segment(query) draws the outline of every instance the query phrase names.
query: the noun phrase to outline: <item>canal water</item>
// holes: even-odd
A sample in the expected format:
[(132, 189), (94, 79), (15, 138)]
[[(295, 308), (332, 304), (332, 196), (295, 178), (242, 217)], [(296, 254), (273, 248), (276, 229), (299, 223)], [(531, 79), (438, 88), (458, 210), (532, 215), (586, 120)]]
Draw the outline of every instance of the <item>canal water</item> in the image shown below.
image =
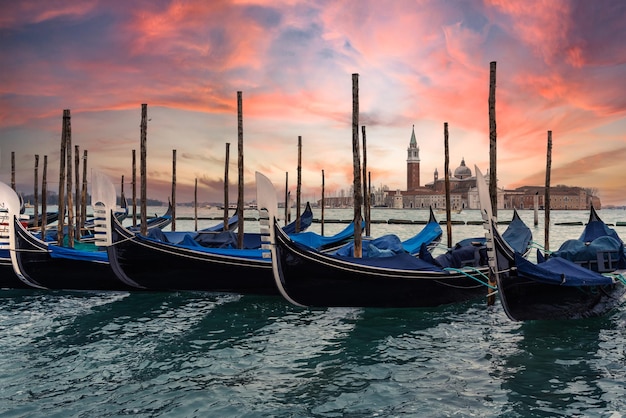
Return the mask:
[[(622, 417), (626, 408), (626, 313), (624, 305), (604, 317), (569, 321), (510, 322), (499, 305), (489, 306), (482, 300), (432, 309), (367, 309), (353, 308), (303, 309), (291, 305), (279, 297), (197, 292), (85, 292), (0, 289), (0, 417), (419, 417), (423, 416), (454, 417), (495, 416), (518, 417)], [(427, 220), (428, 211), (373, 209), (373, 219)], [(372, 236), (395, 233), (403, 240), (418, 232), (420, 225), (372, 224)], [(579, 237), (583, 226), (550, 226), (550, 247), (555, 250), (564, 239)], [(521, 211), (520, 215), (533, 231), (535, 242), (544, 246), (542, 213), (535, 228), (533, 211)], [(481, 225), (454, 225), (453, 241), (482, 235)], [(587, 221), (588, 213), (574, 211), (551, 213), (552, 223)], [(605, 210), (598, 213), (608, 224), (626, 220), (625, 212)], [(325, 210), (325, 219), (351, 219), (351, 210)], [(452, 219), (479, 220), (478, 211), (465, 211)], [(194, 220), (179, 220), (176, 230), (194, 229)], [(326, 223), (326, 236), (343, 228), (346, 224)], [(179, 217), (193, 216), (192, 209), (177, 208)], [(202, 217), (220, 216), (217, 210), (202, 209)], [(500, 211), (500, 220), (510, 220), (512, 212)], [(200, 228), (220, 221), (203, 218)], [(259, 225), (252, 220), (243, 224), (252, 230)], [(316, 221), (310, 228), (318, 233), (321, 225)], [(626, 235), (626, 228), (616, 227), (619, 234)], [(157, 214), (165, 208), (151, 208)]]

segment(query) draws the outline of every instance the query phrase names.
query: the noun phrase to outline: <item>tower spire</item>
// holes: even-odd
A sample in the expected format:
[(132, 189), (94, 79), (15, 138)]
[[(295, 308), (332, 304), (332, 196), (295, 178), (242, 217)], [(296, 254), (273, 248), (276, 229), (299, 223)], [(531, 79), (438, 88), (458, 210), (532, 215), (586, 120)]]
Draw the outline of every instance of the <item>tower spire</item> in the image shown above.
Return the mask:
[(414, 124), (412, 130), (409, 146), (407, 150), (407, 191), (415, 190), (420, 187), (420, 166), (419, 149), (415, 135)]

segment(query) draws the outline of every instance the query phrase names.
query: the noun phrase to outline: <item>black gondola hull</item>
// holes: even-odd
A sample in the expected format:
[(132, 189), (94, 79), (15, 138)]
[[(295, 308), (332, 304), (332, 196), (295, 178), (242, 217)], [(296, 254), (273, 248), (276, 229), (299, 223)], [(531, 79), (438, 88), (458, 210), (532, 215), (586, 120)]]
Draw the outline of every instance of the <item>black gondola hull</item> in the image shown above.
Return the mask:
[(46, 244), (35, 237), (15, 221), (15, 233), (16, 259), (21, 273), (29, 280), (42, 287), (53, 289), (76, 290), (127, 290), (131, 288), (120, 281), (111, 269), (109, 263), (81, 260), (51, 257)]
[(603, 315), (621, 303), (623, 297), (626, 292), (626, 287), (618, 282), (611, 285), (576, 286), (564, 286), (541, 283), (531, 278), (519, 276), (514, 261), (514, 255), (494, 227), (494, 248), (498, 264), (498, 289), (502, 305), (508, 317), (513, 320), (518, 321), (551, 319), (549, 320), (576, 319)]
[(278, 294), (273, 278), (271, 262), (267, 260), (248, 259), (240, 257), (223, 256), (209, 252), (198, 251), (152, 240), (126, 230), (116, 221), (112, 219), (113, 235), (113, 244), (107, 248), (110, 263), (113, 270), (120, 279), (130, 285), (151, 290), (193, 290), (263, 294)]
[(407, 270), (396, 270), (338, 261), (337, 257), (328, 256), (293, 242), (274, 224), (276, 265), (275, 278), (291, 301), (300, 305), (312, 307), (432, 307), (466, 301), (486, 296), (486, 287), (481, 283), (463, 274)]

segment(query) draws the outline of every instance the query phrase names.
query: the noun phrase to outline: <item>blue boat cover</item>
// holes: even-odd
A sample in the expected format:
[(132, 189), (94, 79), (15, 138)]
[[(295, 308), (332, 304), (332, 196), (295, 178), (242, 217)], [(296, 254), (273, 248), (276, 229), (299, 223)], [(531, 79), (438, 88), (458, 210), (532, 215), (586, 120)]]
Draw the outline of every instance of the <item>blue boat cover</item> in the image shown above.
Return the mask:
[[(218, 224), (213, 226), (202, 229), (201, 231), (206, 232), (216, 232), (223, 231), (223, 225), (224, 227), (223, 221)], [(231, 230), (235, 224), (238, 224), (238, 216), (239, 215), (235, 214), (227, 220), (228, 229)]]
[[(300, 227), (299, 232), (303, 232), (311, 225), (313, 218), (313, 213), (310, 204), (307, 202), (305, 210), (300, 217)], [(282, 228), (287, 234), (292, 234), (296, 233), (296, 219), (290, 223), (286, 225)]]
[(441, 227), (438, 222), (428, 222), (424, 227), (419, 233), (412, 237), (402, 242), (403, 247), (409, 254), (415, 255), (419, 253), (423, 243), (427, 245), (440, 238), (443, 232)]
[[(364, 239), (362, 242), (362, 258), (370, 258), (391, 257), (397, 254), (406, 252), (399, 238), (396, 235), (390, 234), (374, 239)], [(354, 257), (354, 243), (353, 241), (343, 246), (336, 251), (335, 255), (346, 257)]]
[(525, 258), (516, 251), (515, 259), (518, 275), (522, 277), (534, 280), (541, 283), (565, 286), (591, 286), (613, 284), (612, 278), (582, 267), (575, 263), (564, 258), (556, 257), (551, 257), (542, 263), (535, 264)]
[(289, 237), (294, 241), (312, 248), (319, 249), (323, 247), (348, 240), (354, 237), (354, 222), (351, 222), (346, 228), (334, 235), (330, 236), (323, 236), (314, 232), (302, 232), (295, 234), (289, 234)]
[[(272, 261), (268, 258), (264, 258), (263, 255), (268, 250), (256, 249), (247, 249), (225, 248), (211, 248), (200, 245), (198, 245), (198, 242), (190, 238), (186, 238), (178, 244), (165, 242), (160, 240), (138, 235), (137, 237), (141, 239), (163, 243), (174, 248), (184, 248), (205, 253), (241, 258), (266, 261), (269, 263)], [(193, 243), (188, 240), (190, 239), (195, 242)]]
[(607, 236), (611, 237), (620, 242), (622, 242), (616, 231), (611, 228), (602, 221), (591, 221), (586, 225), (584, 230), (579, 239), (580, 241), (587, 242), (591, 242), (598, 238), (603, 236)]
[(61, 247), (53, 244), (49, 244), (48, 247), (50, 256), (53, 258), (61, 258), (68, 259), (85, 261), (104, 262), (108, 263), (108, 256), (106, 251), (101, 250), (97, 250), (91, 251), (66, 247)]
[(597, 259), (599, 253), (604, 253), (609, 254), (613, 261), (620, 268), (626, 268), (626, 258), (624, 252), (624, 247), (623, 243), (610, 236), (601, 236), (590, 242), (584, 242), (580, 240), (572, 239), (564, 241), (559, 249), (551, 254), (554, 257), (560, 257), (575, 262), (579, 262), (592, 261)]
[(509, 245), (512, 249), (521, 254), (525, 254), (528, 250), (532, 239), (532, 231), (519, 217), (515, 216), (502, 235), (502, 237)]
[(405, 252), (400, 252), (387, 257), (364, 257), (360, 258), (331, 255), (330, 257), (334, 257), (357, 264), (385, 268), (385, 269), (398, 270), (427, 271), (432, 272), (445, 272), (443, 269), (418, 258)]
[(455, 247), (449, 250), (445, 253), (434, 258), (428, 250), (426, 244), (423, 244), (423, 248), (419, 253), (419, 258), (442, 268), (462, 268), (467, 266), (476, 267), (487, 265), (487, 258), (486, 247), (483, 245), (473, 245), (469, 244), (461, 245), (457, 244)]

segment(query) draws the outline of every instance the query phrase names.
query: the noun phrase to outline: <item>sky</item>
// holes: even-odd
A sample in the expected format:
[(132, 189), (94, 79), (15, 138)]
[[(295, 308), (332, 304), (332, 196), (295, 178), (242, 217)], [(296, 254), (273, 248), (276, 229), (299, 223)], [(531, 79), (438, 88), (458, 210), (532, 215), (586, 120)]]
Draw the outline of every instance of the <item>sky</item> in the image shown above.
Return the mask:
[(48, 190), (57, 191), (63, 109), (71, 111), (71, 138), (81, 155), (88, 150), (88, 171), (98, 170), (111, 177), (119, 193), (122, 175), (127, 198), (131, 189), (133, 149), (139, 178), (141, 104), (147, 104), (147, 196), (165, 201), (172, 192), (173, 153), (176, 149), (176, 202), (192, 202), (197, 178), (199, 201), (223, 202), (226, 150), (229, 143), (229, 202), (236, 202), (238, 170), (238, 91), (242, 98), (243, 160), (246, 200), (255, 199), (254, 173), (258, 170), (270, 178), (283, 197), (286, 183), (295, 197), (298, 174), (298, 137), (302, 138), (301, 167), (302, 200), (320, 200), (323, 170), (325, 197), (349, 193), (353, 180), (352, 122), (353, 74), (358, 74), (359, 126), (365, 126), (367, 165), (373, 187), (405, 190), (407, 150), (413, 126), (420, 150), (422, 186), (444, 168), (444, 123), (448, 124), (450, 169), (454, 170), (463, 159), (471, 169), (489, 170), (489, 95), (490, 63), (496, 62), (497, 185), (506, 189), (545, 184), (548, 131), (552, 132), (551, 183), (596, 189), (603, 205), (626, 205), (626, 43), (626, 3), (622, 0), (552, 0), (548, 1), (464, 0), (379, 1), (245, 0), (220, 1), (135, 0), (131, 2), (100, 0), (0, 0), (0, 181), (11, 183), (11, 152), (15, 155), (17, 189), (26, 194), (33, 193), (35, 153), (40, 156), (38, 177), (42, 175), (44, 154), (48, 159)]

